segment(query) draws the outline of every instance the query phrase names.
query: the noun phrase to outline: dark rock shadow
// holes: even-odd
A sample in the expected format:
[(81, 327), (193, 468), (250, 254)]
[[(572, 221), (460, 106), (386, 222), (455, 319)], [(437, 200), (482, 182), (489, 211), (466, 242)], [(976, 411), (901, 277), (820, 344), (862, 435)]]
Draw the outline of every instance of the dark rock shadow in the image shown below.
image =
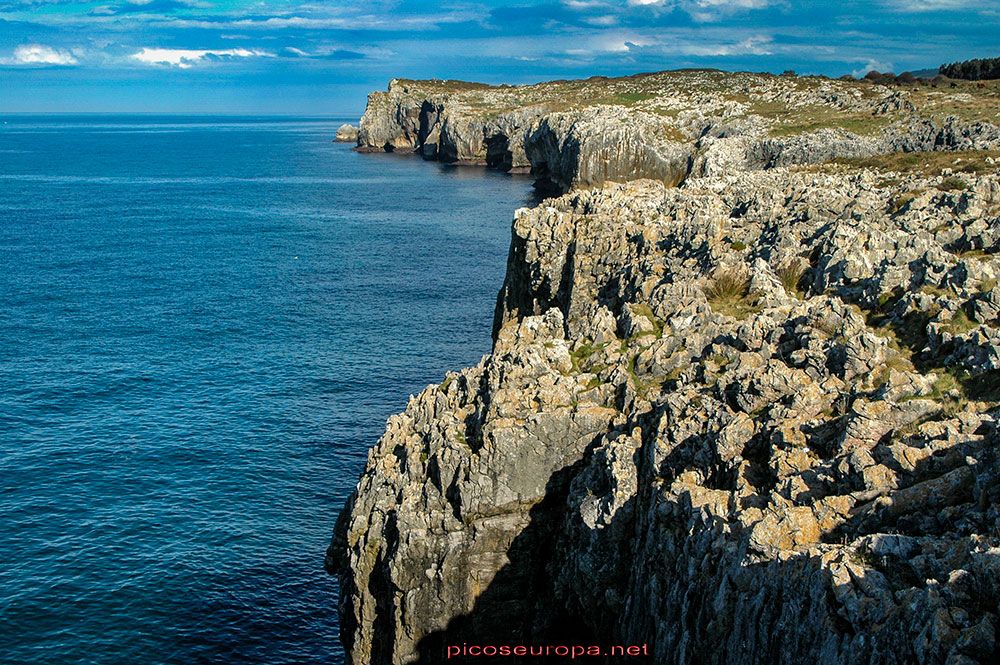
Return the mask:
[(580, 661), (552, 653), (547, 656), (454, 656), (448, 659), (448, 648), (495, 646), (555, 647), (562, 645), (597, 645), (608, 642), (611, 636), (593, 634), (585, 618), (569, 611), (557, 601), (551, 570), (562, 526), (569, 483), (582, 467), (582, 462), (555, 472), (548, 481), (544, 499), (530, 510), (528, 526), (514, 539), (507, 553), (508, 563), (499, 571), (489, 586), (478, 598), (472, 611), (452, 619), (446, 629), (429, 633), (419, 643), (417, 664), (424, 665), (449, 662), (559, 663)]
[[(829, 559), (811, 553), (773, 560), (748, 549), (748, 539), (737, 522), (714, 516), (685, 493), (670, 503), (657, 506), (659, 486), (670, 483), (686, 469), (699, 468), (707, 472), (720, 462), (709, 458), (713, 444), (698, 435), (684, 437), (653, 469), (650, 465), (655, 419), (669, 416), (665, 411), (642, 418), (643, 430), (650, 433), (633, 456), (640, 478), (638, 493), (616, 511), (610, 523), (589, 527), (567, 501), (570, 491), (601, 497), (613, 491), (601, 468), (590, 464), (601, 438), (594, 441), (582, 460), (551, 475), (543, 500), (531, 509), (529, 525), (512, 541), (505, 564), (468, 613), (452, 618), (445, 629), (427, 634), (419, 643), (416, 664), (461, 663), (666, 663), (682, 665), (814, 665), (818, 663), (898, 665), (921, 662), (995, 663), (1000, 661), (1000, 640), (920, 642), (917, 637), (942, 622), (942, 611), (963, 619), (948, 630), (963, 630), (962, 626), (993, 626), (1000, 596), (1000, 559), (994, 551), (966, 552), (954, 560), (940, 559), (938, 579), (927, 579), (925, 569), (913, 569), (906, 554), (842, 550), (841, 557), (852, 564), (851, 572), (835, 579)], [(865, 512), (825, 539), (830, 545), (872, 534), (898, 533), (903, 539), (930, 536), (954, 543), (997, 527), (969, 517), (969, 525), (923, 523), (939, 511), (916, 505), (903, 518)], [(989, 517), (989, 506), (1000, 503), (995, 431), (985, 446), (993, 452), (980, 461), (971, 481), (954, 494), (952, 504)], [(954, 471), (949, 460), (929, 458), (913, 475), (915, 481)], [(581, 567), (596, 579), (572, 577), (576, 550), (586, 550), (588, 558)], [(569, 657), (553, 649), (596, 646), (602, 655)], [(647, 656), (610, 655), (612, 647), (645, 646)], [(534, 648), (522, 657), (501, 655), (500, 646)], [(498, 655), (463, 655), (463, 649), (496, 646)], [(390, 655), (373, 653), (373, 663), (388, 663)], [(728, 490), (732, 480), (719, 477), (714, 485)], [(391, 629), (379, 634), (391, 643)], [(547, 646), (549, 655), (536, 655)]]

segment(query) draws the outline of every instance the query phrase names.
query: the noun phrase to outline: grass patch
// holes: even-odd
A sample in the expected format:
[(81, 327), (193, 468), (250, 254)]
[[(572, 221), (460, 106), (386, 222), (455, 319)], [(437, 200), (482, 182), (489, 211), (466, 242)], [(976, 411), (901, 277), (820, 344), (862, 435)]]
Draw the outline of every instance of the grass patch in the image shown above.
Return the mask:
[(968, 315), (964, 308), (960, 308), (945, 325), (945, 329), (950, 333), (954, 335), (960, 335), (968, 332), (976, 328), (978, 324), (975, 320)]
[(597, 345), (590, 343), (581, 343), (574, 350), (569, 353), (572, 366), (571, 373), (578, 374), (584, 370), (583, 364), (596, 352), (603, 349), (606, 345)]
[(761, 311), (758, 295), (751, 292), (751, 282), (749, 276), (741, 271), (733, 269), (723, 269), (716, 272), (703, 290), (710, 305), (714, 311), (739, 319), (744, 319), (751, 314)]
[(908, 205), (918, 196), (923, 192), (915, 189), (910, 191), (907, 191), (892, 198), (890, 203), (889, 210), (889, 215), (895, 215), (905, 210)]
[(906, 351), (897, 349), (897, 353), (887, 358), (884, 364), (877, 370), (873, 379), (873, 385), (876, 390), (889, 383), (892, 369), (898, 372), (913, 372), (915, 369)]
[(612, 98), (612, 104), (628, 105), (632, 105), (639, 102), (655, 98), (657, 96), (649, 93), (635, 92), (631, 92), (629, 93), (619, 93)]
[(730, 363), (730, 359), (725, 355), (720, 353), (716, 353), (711, 356), (710, 360), (717, 366), (721, 369)]
[(946, 298), (951, 294), (948, 290), (936, 285), (926, 284), (919, 288), (919, 292), (935, 297), (942, 298)]
[(956, 176), (948, 176), (937, 185), (937, 189), (947, 192), (956, 191), (964, 191), (970, 188), (969, 187), (968, 183), (960, 177)]
[(883, 116), (874, 116), (868, 113), (851, 113), (826, 105), (811, 105), (795, 107), (780, 101), (756, 101), (751, 104), (749, 113), (773, 121), (769, 134), (773, 137), (778, 137), (813, 132), (824, 129), (840, 129), (853, 134), (862, 135), (870, 135), (874, 134), (889, 124), (890, 118)]
[(793, 297), (802, 298), (804, 291), (803, 284), (805, 272), (803, 262), (797, 259), (794, 259), (778, 269), (777, 274), (782, 285), (787, 294)]
[(448, 388), (450, 387), (454, 380), (454, 376), (448, 376), (439, 386), (439, 391), (443, 393), (447, 392)]
[(956, 255), (961, 259), (968, 259), (973, 258), (982, 261), (988, 261), (992, 259), (992, 254), (982, 249), (971, 249), (969, 250), (961, 251)]
[(664, 321), (655, 316), (649, 304), (644, 303), (632, 305), (632, 311), (637, 315), (647, 318), (653, 326), (653, 330), (637, 333), (631, 337), (635, 339), (643, 336), (654, 335), (658, 338), (662, 336), (664, 325)]
[(984, 87), (979, 87), (975, 81), (952, 81), (948, 85), (955, 84), (954, 88), (949, 87), (944, 92), (921, 86), (913, 88), (911, 100), (920, 110), (920, 114), (941, 121), (948, 116), (956, 116), (960, 121), (968, 123), (980, 121), (996, 124), (1000, 118), (1000, 86), (994, 81), (984, 82)]
[(664, 377), (663, 381), (663, 385), (666, 389), (668, 383), (679, 381), (683, 373), (683, 369), (680, 367), (675, 367), (668, 372)]
[(890, 171), (908, 175), (914, 175), (930, 177), (941, 177), (945, 169), (949, 169), (954, 173), (978, 175), (994, 172), (997, 168), (996, 164), (991, 164), (988, 160), (996, 161), (1000, 156), (1000, 151), (985, 151), (896, 152), (868, 157), (835, 159), (830, 163), (878, 171)]

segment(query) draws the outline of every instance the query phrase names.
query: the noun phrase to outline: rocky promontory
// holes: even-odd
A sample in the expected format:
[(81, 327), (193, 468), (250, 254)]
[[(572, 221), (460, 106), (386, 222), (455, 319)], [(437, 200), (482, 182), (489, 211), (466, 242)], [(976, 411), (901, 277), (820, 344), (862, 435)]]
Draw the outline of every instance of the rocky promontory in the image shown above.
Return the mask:
[(453, 81), (392, 80), (386, 92), (372, 92), (358, 132), (358, 149), (365, 151), (412, 151), (432, 160), (485, 165), (504, 170), (531, 170), (543, 190), (563, 193), (574, 187), (599, 186), (605, 182), (650, 178), (674, 186), (688, 177), (709, 177), (733, 172), (903, 151), (998, 149), (1000, 145), (997, 91), (964, 84), (963, 88), (889, 87), (862, 81), (696, 70), (636, 75), (617, 79), (598, 77), (576, 81), (557, 81), (529, 86), (490, 86)]
[[(710, 86), (631, 101), (564, 110), (539, 107), (571, 103), (566, 93), (539, 103), (520, 87), (496, 92), (525, 102), (515, 109), (485, 104), (470, 135), (449, 103), (400, 107), (418, 84), (395, 82), (388, 93), (373, 93), (360, 128), (359, 145), (421, 150), (428, 157), (487, 162), (488, 146), (457, 140), (509, 121), (504, 166), (526, 165), (568, 193), (515, 213), (507, 274), (496, 305), (493, 353), (411, 399), (370, 453), (356, 492), (338, 519), (326, 566), (341, 577), (341, 636), (351, 663), (444, 663), (448, 645), (648, 645), (648, 662), (732, 665), (766, 663), (997, 663), (1000, 607), (1000, 180), (996, 125), (967, 114), (981, 99), (964, 100), (964, 118), (931, 90), (919, 92), (950, 113), (940, 118), (906, 91), (843, 82), (732, 74)], [(870, 123), (816, 127), (795, 115), (820, 95)], [(758, 85), (775, 93), (770, 120), (727, 105), (764, 103), (725, 99), (729, 87)], [(653, 74), (657, 81), (716, 74)], [(607, 95), (639, 94), (605, 84)]]

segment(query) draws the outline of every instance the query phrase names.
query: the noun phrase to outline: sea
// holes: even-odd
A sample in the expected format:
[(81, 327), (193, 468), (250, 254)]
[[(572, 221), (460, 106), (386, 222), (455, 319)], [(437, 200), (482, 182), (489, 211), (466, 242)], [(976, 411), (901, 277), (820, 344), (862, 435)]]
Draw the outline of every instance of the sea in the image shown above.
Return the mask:
[(331, 141), (343, 118), (306, 118), (46, 115), (0, 118), (0, 664), (342, 664), (337, 615), (337, 580), (323, 571), (323, 558), (338, 513), (390, 415), (403, 409), (409, 396), (488, 353), (495, 298), (503, 280), (513, 210), (535, 202), (528, 177), (426, 162), (409, 154), (360, 154)]

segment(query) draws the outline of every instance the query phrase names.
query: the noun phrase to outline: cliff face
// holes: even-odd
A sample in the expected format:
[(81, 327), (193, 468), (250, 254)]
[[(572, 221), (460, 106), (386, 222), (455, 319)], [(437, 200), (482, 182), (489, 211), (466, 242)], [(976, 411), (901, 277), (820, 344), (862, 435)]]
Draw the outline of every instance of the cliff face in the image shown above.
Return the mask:
[(1000, 436), (1000, 181), (990, 157), (955, 154), (956, 161), (977, 160), (985, 176), (873, 171), (875, 162), (694, 177), (671, 189), (659, 178), (575, 192), (516, 213), (506, 279), (497, 302), (493, 351), (477, 367), (456, 372), (412, 399), (372, 450), (355, 495), (338, 520), (326, 567), (341, 576), (341, 635), (352, 663), (436, 663), (455, 644), (647, 644), (657, 663), (997, 663), (1000, 590)]
[(371, 92), (358, 137), (359, 150), (417, 151), (426, 159), (487, 165), (501, 170), (530, 169), (543, 189), (559, 192), (640, 178), (656, 179), (672, 187), (690, 176), (705, 176), (901, 151), (996, 149), (1000, 146), (1000, 132), (995, 125), (996, 96), (979, 91), (976, 99), (970, 93), (936, 94), (920, 88), (893, 89), (864, 82), (705, 71), (663, 72), (619, 79), (598, 77), (581, 81), (561, 81), (528, 86), (490, 86), (450, 81), (392, 81), (387, 92)]

